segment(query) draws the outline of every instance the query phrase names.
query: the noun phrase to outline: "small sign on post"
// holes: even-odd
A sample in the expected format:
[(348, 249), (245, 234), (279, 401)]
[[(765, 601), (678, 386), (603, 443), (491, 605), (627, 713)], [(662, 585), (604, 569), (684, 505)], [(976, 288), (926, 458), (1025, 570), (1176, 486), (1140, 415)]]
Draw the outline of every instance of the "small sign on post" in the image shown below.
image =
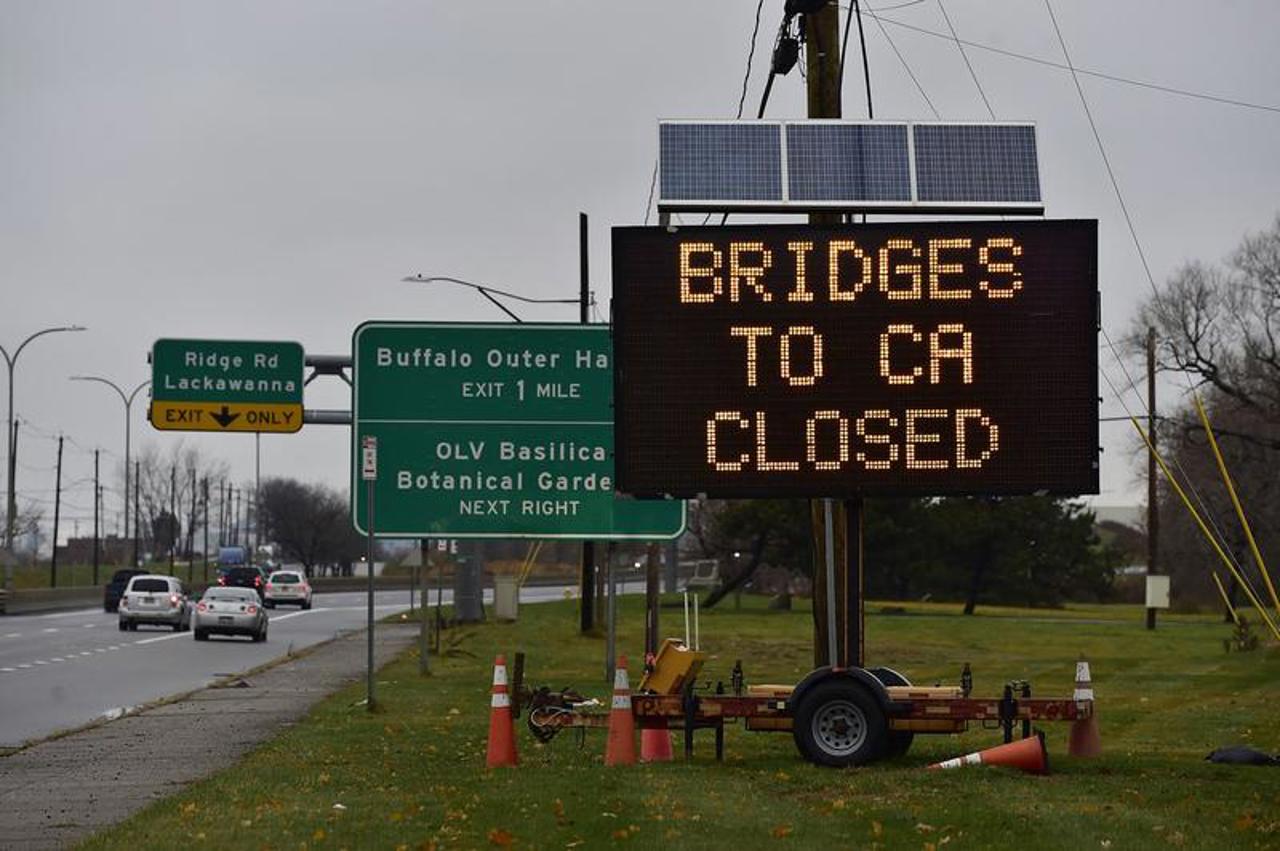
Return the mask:
[(377, 475), (377, 437), (367, 435), (362, 438), (362, 480), (367, 481), (376, 481)]

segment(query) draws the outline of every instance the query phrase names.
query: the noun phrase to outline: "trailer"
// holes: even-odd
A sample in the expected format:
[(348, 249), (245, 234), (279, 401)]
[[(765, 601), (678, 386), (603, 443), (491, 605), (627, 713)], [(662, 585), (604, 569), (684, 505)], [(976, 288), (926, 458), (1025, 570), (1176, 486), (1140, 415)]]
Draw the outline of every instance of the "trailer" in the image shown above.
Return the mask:
[[(794, 685), (747, 684), (740, 660), (735, 666), (728, 687), (723, 683), (697, 685), (706, 655), (675, 639), (666, 639), (648, 666), (631, 702), (637, 728), (683, 729), (684, 756), (692, 758), (695, 732), (700, 729), (714, 731), (716, 759), (723, 760), (725, 725), (740, 722), (745, 730), (756, 732), (790, 732), (801, 755), (814, 764), (836, 767), (864, 765), (907, 753), (916, 734), (962, 733), (973, 723), (1001, 732), (1007, 744), (1018, 732), (1024, 738), (1031, 736), (1033, 723), (1054, 721), (1083, 722), (1093, 715), (1092, 691), (1080, 691), (1073, 699), (1033, 698), (1029, 681), (1006, 682), (999, 697), (979, 697), (972, 695), (972, 672), (966, 664), (957, 686), (916, 686), (892, 668), (819, 667)], [(566, 727), (581, 730), (608, 727), (608, 704), (567, 689), (556, 692), (545, 686), (533, 689), (523, 685), (524, 654), (516, 654), (513, 709), (517, 717), (526, 711), (526, 724), (534, 738), (547, 743)]]

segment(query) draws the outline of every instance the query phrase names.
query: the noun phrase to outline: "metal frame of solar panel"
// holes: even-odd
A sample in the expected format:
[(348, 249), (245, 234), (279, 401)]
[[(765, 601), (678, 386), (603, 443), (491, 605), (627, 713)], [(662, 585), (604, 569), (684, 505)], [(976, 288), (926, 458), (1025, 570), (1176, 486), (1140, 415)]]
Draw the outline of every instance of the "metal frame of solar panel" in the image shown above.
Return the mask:
[(666, 120), (659, 122), (658, 210), (665, 215), (675, 212), (784, 212), (835, 211), (848, 212), (1042, 215), (1035, 124), (1024, 122), (914, 122), (818, 120), (792, 121)]

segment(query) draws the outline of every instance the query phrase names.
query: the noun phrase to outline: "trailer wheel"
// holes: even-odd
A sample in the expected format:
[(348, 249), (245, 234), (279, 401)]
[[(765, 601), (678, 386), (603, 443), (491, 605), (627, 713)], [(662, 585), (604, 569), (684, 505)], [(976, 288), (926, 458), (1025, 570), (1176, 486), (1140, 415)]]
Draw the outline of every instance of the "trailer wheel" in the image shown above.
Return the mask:
[(838, 767), (867, 764), (881, 757), (887, 747), (887, 726), (883, 712), (873, 696), (864, 688), (848, 680), (834, 679), (815, 686), (803, 696), (796, 710), (793, 725), (793, 736), (798, 749), (805, 758), (817, 764)]
[[(907, 753), (913, 741), (914, 735), (911, 731), (888, 730), (887, 735), (887, 744), (885, 756), (889, 758), (901, 757)], [(886, 687), (893, 686), (907, 686), (911, 685), (905, 676), (893, 669), (885, 667), (879, 667), (868, 670)]]

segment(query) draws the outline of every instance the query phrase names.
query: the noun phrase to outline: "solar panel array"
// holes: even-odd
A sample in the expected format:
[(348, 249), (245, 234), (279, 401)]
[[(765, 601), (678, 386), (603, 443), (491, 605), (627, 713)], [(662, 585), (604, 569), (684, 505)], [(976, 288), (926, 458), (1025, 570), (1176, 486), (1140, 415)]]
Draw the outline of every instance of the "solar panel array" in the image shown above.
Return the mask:
[(658, 206), (661, 211), (784, 211), (826, 210), (900, 212), (1042, 213), (1035, 128), (1032, 124), (986, 123), (847, 122), (822, 120), (794, 122), (770, 121), (668, 121), (660, 123), (659, 186)]

